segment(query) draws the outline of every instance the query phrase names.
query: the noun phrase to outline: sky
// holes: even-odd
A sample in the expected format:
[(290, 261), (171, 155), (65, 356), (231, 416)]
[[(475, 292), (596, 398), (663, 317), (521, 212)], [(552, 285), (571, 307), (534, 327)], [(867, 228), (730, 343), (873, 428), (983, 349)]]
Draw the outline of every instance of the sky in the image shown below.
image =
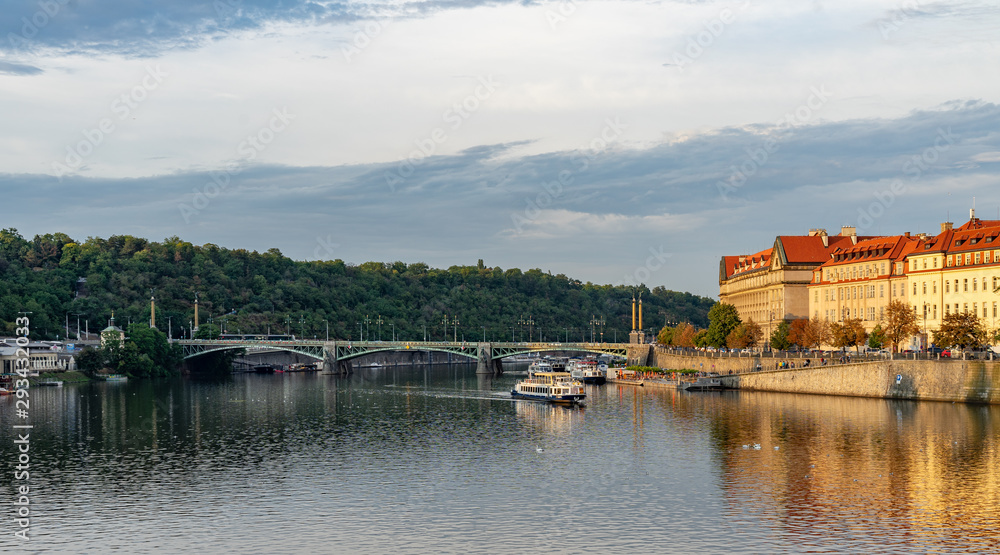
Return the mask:
[(433, 267), (473, 264), (548, 271), (599, 284), (645, 284), (717, 298), (719, 259), (769, 249), (775, 237), (854, 225), (862, 235), (937, 232), (942, 221), (966, 222), (974, 202), (978, 217), (1000, 218), (1000, 4), (985, 1), (775, 0), (705, 1), (357, 1), (243, 0), (140, 2), (133, 0), (5, 0), (0, 15), (0, 227), (15, 228), (25, 237), (62, 231), (77, 240), (127, 234), (158, 240), (175, 235), (193, 243), (263, 251), (273, 248), (296, 260), (425, 262)]

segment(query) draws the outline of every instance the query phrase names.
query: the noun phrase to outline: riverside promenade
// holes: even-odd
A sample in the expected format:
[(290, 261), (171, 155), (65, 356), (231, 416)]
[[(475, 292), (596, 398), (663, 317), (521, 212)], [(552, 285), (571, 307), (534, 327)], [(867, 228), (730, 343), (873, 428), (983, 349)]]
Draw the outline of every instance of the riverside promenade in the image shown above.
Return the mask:
[[(652, 365), (667, 370), (693, 369), (701, 372), (718, 374), (725, 388), (743, 390), (896, 399), (925, 400), (993, 404), (1000, 404), (1000, 361), (967, 360), (953, 359), (853, 358), (843, 364), (839, 357), (832, 359), (785, 354), (774, 357), (754, 355), (730, 356), (710, 356), (703, 353), (683, 352), (651, 346), (647, 358)], [(662, 387), (676, 387), (676, 383), (666, 380), (645, 380), (643, 385)]]

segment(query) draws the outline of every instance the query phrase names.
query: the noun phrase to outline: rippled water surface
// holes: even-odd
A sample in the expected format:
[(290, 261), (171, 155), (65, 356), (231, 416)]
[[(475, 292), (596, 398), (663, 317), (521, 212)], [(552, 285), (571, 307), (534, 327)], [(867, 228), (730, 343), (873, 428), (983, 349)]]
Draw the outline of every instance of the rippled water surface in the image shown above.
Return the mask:
[[(508, 398), (516, 374), (491, 379), (476, 376), (470, 365), (368, 369), (348, 378), (311, 374), (239, 375), (225, 382), (194, 381), (103, 383), (32, 389), (31, 474), (32, 542), (14, 540), (12, 519), (5, 517), (0, 549), (33, 552), (82, 552), (429, 553), (565, 552), (570, 553), (999, 551), (1000, 547), (1000, 408), (984, 406), (738, 392), (690, 393), (615, 385), (589, 386), (586, 407), (568, 408)], [(0, 400), (0, 436), (4, 468), (0, 497), (9, 508), (15, 496), (14, 406), (8, 396)]]

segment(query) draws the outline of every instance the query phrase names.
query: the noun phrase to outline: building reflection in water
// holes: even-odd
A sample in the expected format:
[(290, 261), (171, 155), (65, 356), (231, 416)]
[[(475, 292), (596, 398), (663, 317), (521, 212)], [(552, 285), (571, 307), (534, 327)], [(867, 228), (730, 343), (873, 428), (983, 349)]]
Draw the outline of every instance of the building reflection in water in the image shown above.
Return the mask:
[[(796, 536), (797, 542), (841, 537), (848, 547), (852, 538), (890, 529), (917, 542), (926, 541), (978, 551), (996, 549), (1000, 543), (1000, 486), (998, 445), (1000, 425), (1000, 407), (975, 405), (746, 392), (698, 395), (669, 392), (656, 397), (673, 405), (674, 416), (700, 418), (709, 415), (710, 434), (719, 459), (719, 485), (725, 492), (731, 519), (736, 523), (763, 515), (779, 519), (784, 532)], [(697, 411), (684, 411), (684, 405), (698, 406)]]

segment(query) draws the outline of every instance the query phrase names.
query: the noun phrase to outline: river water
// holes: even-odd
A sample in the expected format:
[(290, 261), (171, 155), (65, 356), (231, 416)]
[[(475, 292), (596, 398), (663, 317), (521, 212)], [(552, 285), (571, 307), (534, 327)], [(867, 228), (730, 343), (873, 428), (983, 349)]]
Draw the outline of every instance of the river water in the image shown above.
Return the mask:
[(366, 369), (346, 378), (314, 374), (240, 375), (219, 383), (185, 379), (162, 382), (97, 383), (31, 390), (30, 482), (14, 480), (16, 411), (11, 396), (0, 399), (0, 439), (5, 470), (0, 499), (13, 508), (16, 485), (30, 484), (30, 543), (14, 537), (13, 509), (6, 512), (1, 550), (52, 553), (238, 552), (249, 553), (650, 553), (729, 552), (979, 552), (1000, 550), (1000, 407), (743, 392), (691, 393), (616, 385), (590, 386), (585, 407), (569, 408), (508, 398), (516, 376), (476, 377), (473, 365)]

